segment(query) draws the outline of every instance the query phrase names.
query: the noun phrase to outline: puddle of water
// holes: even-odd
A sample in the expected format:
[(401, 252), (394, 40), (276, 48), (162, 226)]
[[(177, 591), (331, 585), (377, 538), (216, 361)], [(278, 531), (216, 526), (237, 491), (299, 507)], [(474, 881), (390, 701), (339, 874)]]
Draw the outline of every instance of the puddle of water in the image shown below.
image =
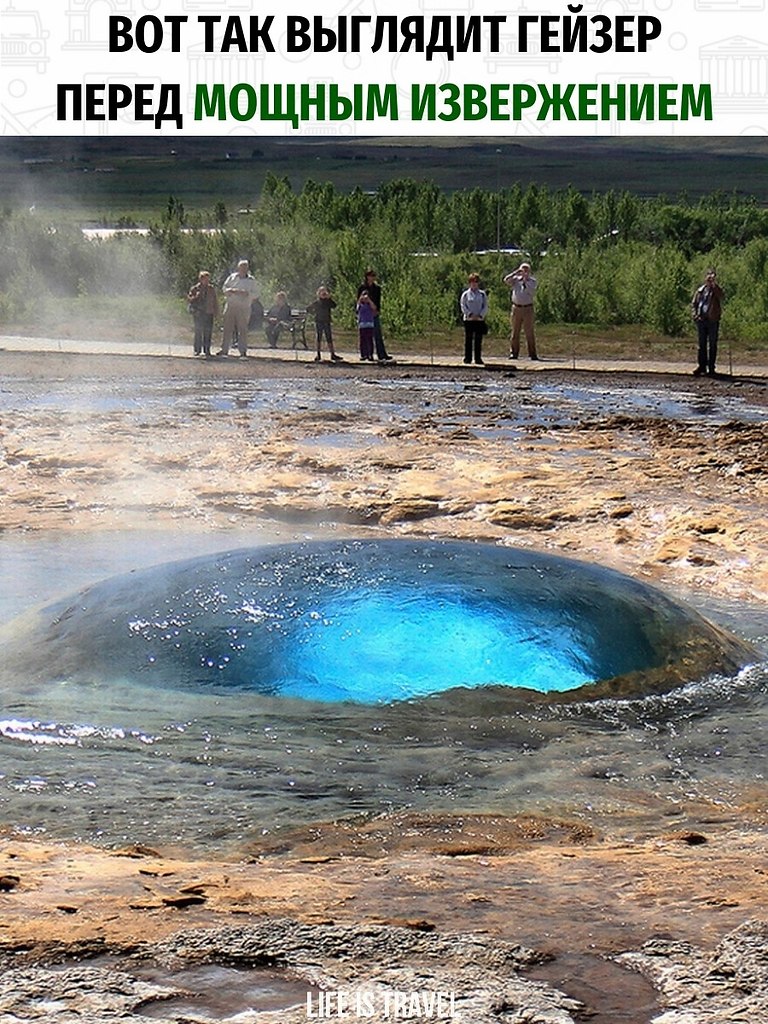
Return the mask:
[(143, 1017), (162, 1018), (187, 1014), (204, 1014), (217, 1019), (230, 1017), (250, 1011), (264, 1012), (284, 1010), (307, 1002), (307, 992), (317, 991), (308, 984), (282, 972), (273, 970), (236, 968), (214, 964), (203, 964), (171, 972), (157, 966), (138, 969), (132, 967), (129, 973), (140, 979), (187, 991), (189, 995), (144, 1003), (135, 1011)]
[[(139, 1005), (134, 1012), (143, 1018), (185, 1018), (186, 1014), (222, 1019), (252, 1012), (277, 1012), (306, 1004), (309, 993), (315, 1000), (320, 989), (280, 968), (252, 967), (236, 967), (214, 963), (199, 964), (172, 970), (155, 963), (126, 962), (115, 956), (107, 955), (88, 961), (88, 966), (123, 972), (138, 980), (162, 986), (180, 994), (166, 999), (151, 999)], [(585, 1010), (572, 1014), (577, 1024), (648, 1024), (661, 1011), (654, 989), (643, 976), (598, 956), (571, 952), (556, 956), (554, 960), (533, 966), (524, 972), (526, 979), (544, 983), (581, 1002)], [(73, 964), (69, 962), (59, 965), (60, 971)]]
[(537, 384), (533, 389), (538, 399), (555, 405), (562, 415), (570, 406), (579, 419), (586, 414), (606, 415), (632, 412), (641, 415), (678, 422), (705, 423), (709, 426), (724, 424), (732, 420), (748, 423), (761, 422), (764, 417), (764, 411), (747, 404), (743, 399), (725, 395), (702, 400), (701, 395), (681, 389), (672, 394), (662, 389), (650, 387), (639, 387), (631, 389), (602, 386), (571, 387), (559, 385), (555, 388), (551, 385)]
[(134, 1012), (144, 1018), (165, 1018), (173, 1016), (184, 1019), (185, 1014), (207, 1016), (216, 1019), (227, 1018), (248, 1012), (274, 1012), (306, 1004), (308, 992), (314, 995), (320, 990), (282, 968), (233, 966), (214, 963), (196, 964), (172, 970), (154, 962), (127, 961), (117, 955), (107, 954), (84, 960), (67, 960), (49, 968), (56, 972), (82, 966), (123, 973), (137, 980), (161, 986), (179, 993), (171, 998), (151, 999), (139, 1005)]
[(370, 434), (332, 433), (325, 433), (305, 438), (300, 442), (300, 446), (310, 448), (354, 449), (373, 446), (381, 443), (381, 439)]
[(526, 977), (549, 984), (584, 1004), (586, 1011), (574, 1015), (576, 1021), (591, 1024), (648, 1024), (660, 1011), (655, 991), (651, 985), (643, 976), (599, 957), (576, 953), (566, 953), (549, 962), (537, 965), (526, 972)]
[[(299, 379), (282, 383), (234, 380), (165, 381), (148, 383), (137, 396), (134, 382), (116, 382), (106, 385), (102, 380), (51, 380), (47, 390), (41, 393), (38, 380), (16, 378), (0, 391), (0, 411), (34, 408), (54, 412), (78, 410), (105, 414), (140, 410), (148, 414), (157, 409), (172, 410), (177, 413), (210, 409), (225, 412), (240, 408), (253, 413), (269, 410), (283, 413), (310, 405), (314, 409), (359, 409), (362, 389), (373, 386), (382, 395), (392, 395), (388, 410), (407, 420), (419, 411), (412, 403), (429, 405), (430, 395), (442, 402), (470, 397), (476, 401), (491, 401), (508, 410), (511, 431), (529, 424), (571, 426), (586, 416), (627, 413), (695, 424), (720, 425), (733, 420), (746, 423), (762, 422), (765, 411), (732, 394), (702, 395), (695, 390), (677, 389), (672, 393), (660, 387), (623, 387), (596, 384), (570, 385), (539, 380), (532, 384), (523, 381), (493, 380), (472, 382), (436, 377), (432, 380), (355, 378), (339, 378), (331, 390), (319, 386), (315, 380)], [(387, 412), (387, 400), (376, 403), (384, 417)]]

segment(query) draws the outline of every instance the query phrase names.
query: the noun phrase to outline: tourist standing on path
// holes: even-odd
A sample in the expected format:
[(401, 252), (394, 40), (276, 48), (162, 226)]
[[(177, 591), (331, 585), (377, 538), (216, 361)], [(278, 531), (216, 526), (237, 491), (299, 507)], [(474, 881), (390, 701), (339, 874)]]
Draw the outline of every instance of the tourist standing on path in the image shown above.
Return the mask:
[(231, 345), (236, 343), (241, 357), (247, 356), (247, 334), (252, 302), (258, 298), (256, 281), (250, 273), (248, 260), (242, 258), (238, 263), (236, 271), (229, 275), (224, 282), (223, 290), (226, 300), (224, 315), (222, 350), (217, 354), (227, 356)]
[(706, 374), (712, 377), (716, 376), (716, 366), (720, 321), (722, 313), (723, 290), (717, 282), (715, 269), (709, 269), (704, 282), (695, 292), (692, 299), (692, 315), (698, 331), (698, 365), (692, 374), (699, 376)]
[(367, 291), (363, 290), (359, 296), (356, 308), (359, 336), (360, 360), (373, 362), (374, 343), (375, 337), (375, 325), (376, 307)]
[(370, 268), (364, 272), (364, 280), (357, 290), (358, 301), (363, 292), (367, 293), (375, 309), (374, 334), (374, 341), (376, 353), (376, 357), (380, 363), (393, 363), (394, 359), (387, 352), (383, 337), (380, 318), (382, 297), (381, 288), (376, 279), (376, 271)]
[(194, 322), (194, 355), (200, 355), (211, 356), (211, 343), (214, 319), (219, 311), (218, 297), (215, 289), (211, 283), (209, 271), (201, 270), (196, 283), (190, 288), (187, 298)]
[(329, 291), (324, 285), (317, 289), (315, 301), (307, 307), (307, 312), (314, 315), (316, 330), (316, 352), (315, 361), (321, 361), (322, 340), (324, 336), (327, 343), (331, 361), (341, 361), (341, 357), (336, 354), (333, 341), (331, 322), (332, 310), (337, 306)]
[(483, 365), (482, 352), (483, 338), (487, 330), (486, 318), (488, 310), (487, 293), (479, 287), (479, 276), (476, 272), (468, 275), (468, 287), (462, 294), (460, 298), (460, 306), (464, 323), (465, 336), (464, 363), (469, 365), (473, 359), (476, 365)]
[(532, 360), (538, 360), (535, 337), (534, 320), (534, 299), (538, 281), (531, 273), (531, 265), (524, 261), (516, 270), (506, 275), (502, 280), (511, 288), (511, 339), (510, 358), (517, 359), (519, 355), (521, 329), (525, 332), (528, 354)]

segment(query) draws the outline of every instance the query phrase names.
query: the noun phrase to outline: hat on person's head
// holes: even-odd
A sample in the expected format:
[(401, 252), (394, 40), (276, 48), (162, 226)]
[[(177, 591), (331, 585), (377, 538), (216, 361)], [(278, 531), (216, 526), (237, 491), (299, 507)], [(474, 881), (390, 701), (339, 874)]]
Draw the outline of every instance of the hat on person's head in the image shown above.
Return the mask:
[(243, 265), (247, 266), (249, 265), (249, 261), (247, 259), (243, 258), (238, 261), (238, 267)]
[(371, 276), (376, 276), (376, 272), (375, 269), (371, 268), (367, 268), (364, 273), (365, 278), (366, 277)]
[(520, 270), (525, 269), (531, 270), (531, 265), (527, 262), (522, 262), (519, 267), (518, 269)]

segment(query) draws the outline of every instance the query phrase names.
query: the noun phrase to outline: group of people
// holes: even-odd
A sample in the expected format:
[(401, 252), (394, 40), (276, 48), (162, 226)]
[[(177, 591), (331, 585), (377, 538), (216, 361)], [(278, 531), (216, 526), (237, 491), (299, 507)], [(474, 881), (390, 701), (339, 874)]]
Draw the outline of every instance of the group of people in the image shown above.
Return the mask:
[[(219, 355), (226, 356), (235, 344), (241, 356), (247, 355), (247, 335), (255, 304), (259, 305), (257, 286), (246, 259), (242, 259), (224, 282), (222, 290), (225, 297), (222, 346)], [(715, 376), (720, 322), (724, 294), (713, 269), (708, 271), (702, 285), (696, 289), (692, 299), (692, 315), (698, 332), (698, 359), (693, 374)], [(356, 305), (360, 360), (366, 362), (393, 363), (393, 359), (387, 352), (381, 325), (382, 294), (375, 269), (368, 268), (357, 290)], [(511, 291), (510, 359), (517, 360), (520, 353), (521, 335), (525, 335), (530, 360), (538, 360), (534, 319), (534, 302), (538, 283), (526, 261), (502, 279)], [(459, 303), (465, 333), (464, 364), (483, 365), (482, 351), (489, 307), (487, 294), (480, 286), (480, 275), (469, 273), (467, 288), (462, 292)], [(219, 300), (209, 272), (202, 270), (188, 293), (189, 308), (194, 318), (194, 354), (210, 357), (214, 320), (219, 311)], [(327, 287), (321, 285), (306, 312), (314, 318), (316, 338), (316, 361), (321, 361), (324, 341), (332, 361), (342, 361), (335, 350), (332, 328), (332, 313), (336, 303)], [(262, 314), (269, 348), (276, 348), (281, 330), (291, 327), (291, 310), (285, 291), (278, 291), (273, 306)]]
[[(534, 299), (537, 287), (537, 280), (531, 272), (530, 264), (523, 262), (517, 269), (504, 276), (503, 281), (511, 290), (511, 339), (509, 357), (514, 360), (519, 357), (521, 334), (525, 334), (528, 353), (531, 360), (538, 360), (534, 323)], [(482, 346), (487, 329), (488, 295), (480, 286), (480, 279), (478, 273), (471, 273), (468, 278), (468, 287), (461, 295), (460, 306), (465, 332), (464, 364), (483, 365)]]
[[(724, 293), (717, 280), (716, 270), (709, 269), (703, 283), (695, 291), (692, 300), (692, 316), (697, 328), (698, 342), (697, 365), (693, 372), (694, 376), (716, 376), (719, 331)], [(537, 282), (528, 263), (523, 262), (516, 270), (504, 276), (503, 281), (511, 289), (511, 343), (509, 357), (516, 360), (519, 356), (521, 332), (525, 335), (530, 360), (538, 360), (534, 323), (534, 304)], [(482, 365), (482, 343), (487, 330), (488, 296), (480, 286), (480, 278), (476, 272), (468, 275), (468, 286), (461, 295), (460, 304), (465, 333), (464, 364)]]
[[(254, 325), (254, 307), (259, 307), (269, 348), (276, 348), (282, 329), (292, 329), (292, 311), (285, 291), (277, 292), (272, 306), (265, 312), (260, 304), (257, 285), (247, 259), (240, 259), (236, 269), (225, 280), (221, 290), (225, 298), (222, 345), (217, 355), (228, 356), (231, 348), (236, 347), (241, 357), (247, 356), (247, 335), (249, 327)], [(389, 364), (395, 361), (387, 352), (381, 324), (381, 290), (375, 269), (368, 268), (357, 290), (356, 309), (361, 361), (375, 361)], [(210, 358), (214, 323), (219, 311), (219, 299), (209, 271), (202, 269), (187, 295), (188, 307), (194, 322), (194, 355)], [(317, 289), (314, 301), (307, 306), (307, 313), (314, 318), (316, 339), (315, 361), (321, 361), (323, 341), (327, 346), (331, 361), (343, 360), (335, 351), (332, 327), (332, 311), (337, 305), (326, 285)]]

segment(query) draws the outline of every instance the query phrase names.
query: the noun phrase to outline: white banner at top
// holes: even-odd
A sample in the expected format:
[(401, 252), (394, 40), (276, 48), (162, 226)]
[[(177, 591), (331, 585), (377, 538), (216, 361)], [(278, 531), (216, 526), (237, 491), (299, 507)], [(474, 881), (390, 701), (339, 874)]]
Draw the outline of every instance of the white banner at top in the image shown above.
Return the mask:
[(372, 0), (325, 4), (253, 2), (249, 0), (62, 0), (56, 7), (42, 0), (0, 0), (2, 123), (6, 135), (384, 135), (388, 136), (631, 135), (759, 135), (768, 133), (768, 28), (764, 0), (601, 0), (573, 4), (515, 0), (508, 4), (439, 0), (383, 3)]

